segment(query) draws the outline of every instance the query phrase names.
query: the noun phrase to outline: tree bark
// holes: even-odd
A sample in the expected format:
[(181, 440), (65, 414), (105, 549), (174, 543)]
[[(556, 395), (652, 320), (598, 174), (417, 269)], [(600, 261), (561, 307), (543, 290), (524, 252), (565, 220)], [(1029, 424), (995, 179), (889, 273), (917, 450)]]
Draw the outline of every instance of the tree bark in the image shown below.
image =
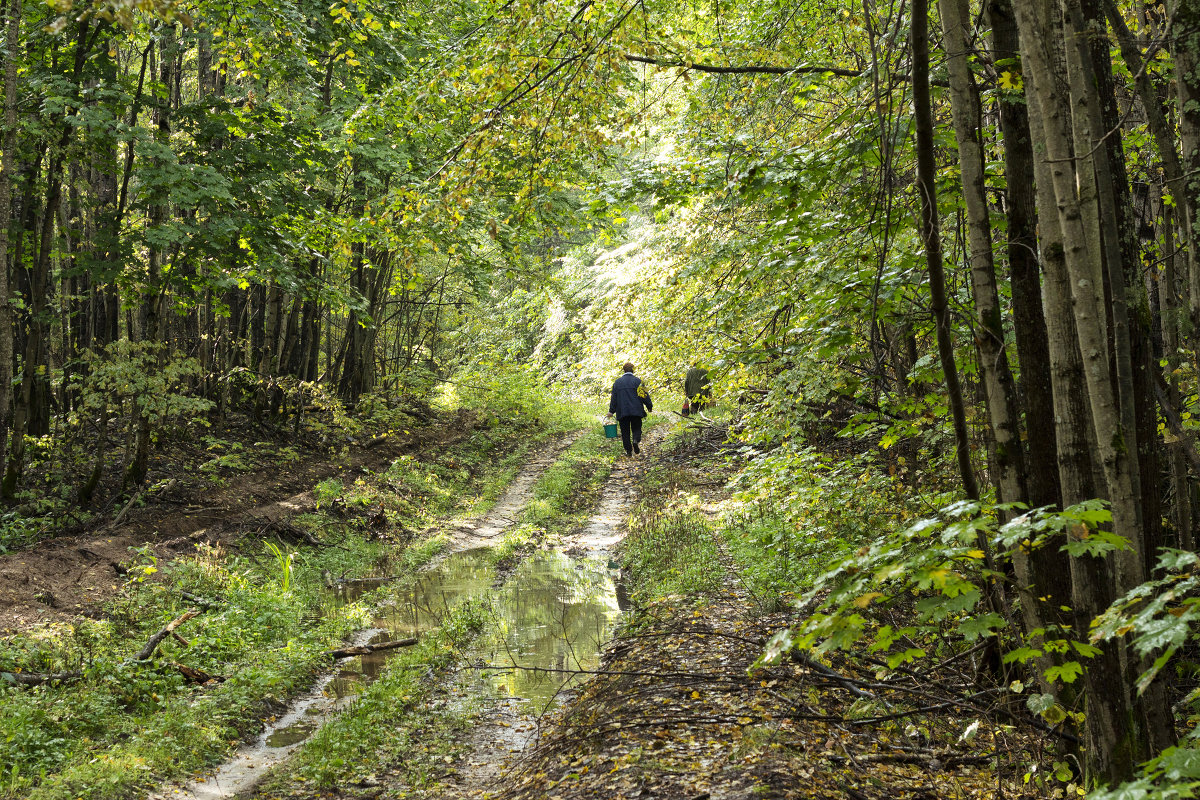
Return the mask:
[(1193, 359), (1200, 355), (1200, 4), (1184, 0), (1174, 3), (1174, 46), (1176, 89), (1176, 101), (1182, 153), (1182, 168), (1186, 187), (1181, 193), (1183, 201), (1192, 206), (1191, 219), (1184, 220), (1183, 235), (1188, 257), (1189, 305)]
[(965, 414), (965, 407), (954, 354), (950, 313), (946, 291), (940, 229), (936, 197), (936, 167), (934, 157), (934, 131), (930, 93), (929, 70), (928, 1), (915, 0), (912, 9), (912, 79), (917, 160), (917, 181), (921, 204), (920, 233), (925, 250), (931, 300), (931, 308), (940, 358), (947, 390), (956, 442), (956, 456), (965, 494), (972, 499), (979, 499), (979, 490), (970, 457), (970, 443)]
[(14, 166), (17, 126), (17, 100), (18, 58), (22, 12), (22, 0), (10, 0), (6, 15), (4, 73), (3, 127), (0, 164), (0, 468), (5, 464), (8, 456), (9, 433), (12, 426), (12, 393), (13, 321), (9, 275), (9, 233), (12, 214), (12, 178)]
[[(998, 103), (1004, 155), (1007, 237), (1006, 252), (1009, 269), (1016, 343), (1027, 441), (1026, 467), (1028, 500), (1032, 507), (1060, 506), (1062, 502), (1057, 456), (1054, 408), (1047, 326), (1043, 307), (1037, 236), (1037, 218), (1033, 152), (1026, 103), (1001, 93)], [(1010, 0), (990, 0), (986, 8), (993, 39), (993, 63), (1017, 59), (1019, 51), (1019, 38)]]
[[(1114, 529), (1133, 541), (1139, 534), (1134, 495), (1129, 484), (1129, 457), (1120, 440), (1121, 427), (1107, 354), (1102, 285), (1097, 280), (1096, 254), (1090, 252), (1078, 195), (1068, 103), (1056, 81), (1054, 32), (1059, 29), (1046, 3), (1036, 0), (1020, 0), (1015, 6), (1020, 32), (1034, 140), (1042, 145), (1042, 158), (1037, 162), (1040, 197), (1055, 204), (1056, 214), (1041, 213), (1043, 231), (1057, 221), (1056, 229), (1043, 234), (1043, 249), (1054, 256), (1045, 263), (1051, 315), (1073, 315), (1096, 446), (1113, 501)], [(1087, 692), (1087, 771), (1089, 780), (1114, 784), (1130, 778), (1142, 754), (1142, 728), (1131, 704), (1118, 648), (1107, 643), (1085, 672)], [(1075, 611), (1082, 626), (1109, 605), (1114, 596), (1104, 561), (1086, 556), (1072, 559)], [(1064, 356), (1071, 345), (1060, 339), (1066, 324), (1051, 325), (1052, 355)], [(1085, 487), (1084, 474), (1063, 473), (1064, 501), (1071, 502), (1070, 490)], [(1069, 401), (1062, 395), (1075, 387), (1060, 385), (1056, 369), (1055, 409)], [(1068, 285), (1072, 289), (1073, 303), (1058, 294)], [(1080, 480), (1079, 487), (1069, 485), (1067, 480)], [(1056, 259), (1061, 246), (1062, 262)], [(1052, 274), (1060, 268), (1067, 274)]]

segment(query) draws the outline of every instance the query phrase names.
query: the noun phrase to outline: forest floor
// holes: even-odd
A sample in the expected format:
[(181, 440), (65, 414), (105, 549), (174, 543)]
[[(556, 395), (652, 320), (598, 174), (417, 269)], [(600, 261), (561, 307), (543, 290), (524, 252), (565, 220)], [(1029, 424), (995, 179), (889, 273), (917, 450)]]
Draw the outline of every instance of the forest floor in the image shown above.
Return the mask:
[[(159, 558), (168, 559), (202, 541), (214, 543), (250, 532), (292, 535), (285, 520), (315, 508), (314, 485), (325, 479), (381, 469), (403, 454), (445, 448), (469, 435), (478, 421), (465, 412), (441, 418), (426, 427), (369, 438), (333, 457), (327, 452), (307, 452), (282, 468), (278, 463), (222, 480), (197, 482), (195, 470), (163, 464), (157, 471), (164, 477), (159, 490), (146, 497), (137, 492), (114, 516), (101, 519), (85, 533), (53, 538), (16, 553), (0, 555), (0, 633), (22, 631), (34, 626), (93, 615), (120, 590), (125, 574), (123, 565), (133, 548), (148, 546)], [(243, 445), (254, 449), (252, 440)]]
[[(585, 798), (661, 798), (665, 800), (729, 800), (733, 798), (832, 798), (856, 800), (1019, 797), (1043, 796), (1042, 783), (1022, 774), (1044, 754), (1030, 752), (1035, 740), (1017, 726), (996, 724), (978, 709), (956, 702), (940, 681), (960, 678), (959, 673), (886, 679), (880, 663), (865, 653), (821, 661), (801, 658), (766, 667), (755, 666), (770, 635), (796, 621), (795, 612), (770, 607), (745, 583), (742, 567), (714, 537), (718, 573), (707, 591), (646, 598), (634, 605), (592, 669), (578, 671), (582, 680), (549, 711), (504, 698), (470, 699), (469, 663), (438, 689), (434, 717), (397, 722), (397, 738), (424, 742), (418, 747), (368, 755), (361, 778), (335, 787), (311, 787), (282, 775), (259, 790), (255, 800), (389, 800), (395, 798), (475, 800), (573, 800)], [(619, 553), (633, 507), (660, 509), (689, 494), (710, 517), (728, 497), (712, 465), (683, 448), (660, 449), (667, 425), (659, 427), (642, 461), (619, 460), (587, 525), (542, 544), (570, 551)]]

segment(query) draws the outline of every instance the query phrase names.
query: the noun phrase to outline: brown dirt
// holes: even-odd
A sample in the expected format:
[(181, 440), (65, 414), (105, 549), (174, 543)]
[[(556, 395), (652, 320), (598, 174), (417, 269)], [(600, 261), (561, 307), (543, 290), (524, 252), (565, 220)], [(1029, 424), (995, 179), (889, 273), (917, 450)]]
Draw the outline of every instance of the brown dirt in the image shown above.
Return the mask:
[(462, 440), (473, 430), (474, 421), (462, 412), (425, 428), (370, 441), (351, 449), (346, 457), (333, 458), (323, 453), (309, 453), (293, 464), (278, 465), (231, 477), (223, 485), (205, 489), (176, 489), (171, 484), (147, 500), (147, 506), (131, 509), (114, 525), (118, 512), (84, 533), (48, 539), (26, 550), (0, 556), (0, 633), (11, 633), (53, 623), (67, 623), (81, 616), (94, 616), (125, 581), (122, 564), (131, 557), (131, 549), (148, 546), (159, 561), (168, 561), (202, 541), (214, 542), (257, 530), (314, 508), (313, 485), (327, 478), (381, 467), (402, 454), (431, 446), (444, 446)]

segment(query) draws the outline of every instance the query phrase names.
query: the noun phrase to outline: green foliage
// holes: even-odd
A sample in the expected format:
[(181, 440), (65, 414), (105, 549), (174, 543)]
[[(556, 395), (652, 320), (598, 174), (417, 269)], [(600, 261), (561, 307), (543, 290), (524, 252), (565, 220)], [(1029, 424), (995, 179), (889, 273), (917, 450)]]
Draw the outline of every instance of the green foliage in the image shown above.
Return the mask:
[[(1137, 681), (1137, 691), (1143, 692), (1183, 647), (1198, 641), (1197, 623), (1200, 619), (1200, 598), (1195, 596), (1200, 582), (1200, 557), (1189, 551), (1162, 549), (1154, 578), (1129, 591), (1092, 622), (1091, 636), (1093, 641), (1128, 639), (1136, 653), (1145, 660), (1153, 659)], [(1200, 701), (1200, 696), (1193, 692), (1188, 698), (1192, 705)], [(1191, 735), (1196, 736), (1200, 729), (1193, 727)]]
[(199, 361), (177, 354), (167, 356), (160, 344), (143, 342), (135, 343), (122, 339), (107, 346), (102, 353), (88, 352), (82, 356), (86, 369), (72, 383), (72, 389), (79, 392), (81, 409), (86, 413), (97, 414), (103, 406), (113, 403), (130, 403), (137, 413), (148, 418), (153, 428), (157, 429), (171, 421), (196, 423), (207, 426), (205, 416), (214, 406), (212, 401), (194, 395), (187, 387), (188, 382), (201, 373)]
[[(1056, 536), (1065, 529), (1080, 529), (1073, 538), (1107, 538), (1096, 526), (1109, 520), (1108, 512), (1097, 502), (1087, 502), (1058, 513), (1046, 510), (1029, 513), (1000, 528), (995, 509), (964, 500), (942, 509), (938, 517), (921, 520), (898, 533), (881, 535), (830, 567), (797, 603), (807, 614), (796, 629), (781, 631), (770, 641), (762, 660), (769, 664), (792, 648), (811, 649), (818, 653), (861, 645), (885, 655), (890, 669), (934, 653), (932, 647), (913, 647), (911, 643), (958, 641), (969, 643), (988, 637), (1006, 634), (1012, 621), (987, 605), (985, 596), (990, 581), (1004, 581), (1003, 563), (1013, 547), (1069, 546)], [(1078, 641), (1071, 630), (1044, 629), (1027, 632), (1026, 646), (1007, 648), (1004, 662), (1039, 665), (1043, 680), (1058, 685), (1073, 683), (1099, 651), (1091, 643)], [(876, 604), (901, 609), (908, 624), (899, 628), (879, 623), (869, 609)], [(1035, 708), (1037, 697), (1030, 698), (1030, 708), (1050, 720), (1062, 721), (1062, 709), (1050, 703)]]
[(531, 365), (475, 363), (462, 370), (449, 385), (450, 396), (441, 398), (444, 405), (452, 405), (456, 402), (482, 415), (490, 427), (507, 426), (527, 427), (543, 426), (552, 430), (565, 430), (576, 425), (575, 409), (557, 399), (535, 367)]

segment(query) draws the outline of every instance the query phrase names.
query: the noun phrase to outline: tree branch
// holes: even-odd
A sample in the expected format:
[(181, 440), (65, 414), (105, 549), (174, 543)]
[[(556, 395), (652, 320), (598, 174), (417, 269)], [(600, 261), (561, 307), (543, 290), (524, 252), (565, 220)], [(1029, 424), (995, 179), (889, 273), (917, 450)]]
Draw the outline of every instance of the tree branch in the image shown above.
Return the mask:
[(715, 74), (766, 74), (779, 75), (802, 74), (831, 74), (847, 77), (859, 77), (863, 71), (823, 66), (810, 66), (798, 65), (790, 67), (778, 67), (762, 65), (732, 66), (723, 67), (706, 64), (681, 61), (666, 61), (636, 54), (627, 54), (623, 57), (628, 61), (647, 64), (664, 68), (677, 67)]

